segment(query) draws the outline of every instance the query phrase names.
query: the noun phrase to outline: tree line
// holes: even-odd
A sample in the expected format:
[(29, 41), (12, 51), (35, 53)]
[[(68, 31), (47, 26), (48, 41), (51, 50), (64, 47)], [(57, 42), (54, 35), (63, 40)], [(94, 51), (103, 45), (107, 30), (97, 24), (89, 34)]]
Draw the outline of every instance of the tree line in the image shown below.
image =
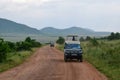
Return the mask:
[(31, 50), (31, 48), (36, 47), (40, 47), (41, 45), (41, 43), (36, 41), (35, 39), (30, 39), (32, 38), (28, 37), (23, 41), (16, 42), (4, 41), (4, 39), (0, 38), (0, 62), (2, 62), (6, 60), (6, 57), (7, 53), (18, 51), (29, 50)]
[(120, 33), (117, 32), (117, 33), (112, 32), (110, 36), (107, 37), (107, 39), (112, 40), (116, 40), (120, 39)]
[[(81, 36), (80, 41), (90, 41), (94, 44), (92, 45), (98, 45), (97, 39), (98, 40), (119, 40), (120, 38), (120, 33), (118, 32), (114, 33), (113, 31), (109, 36), (97, 38), (93, 37), (95, 38), (93, 38), (89, 36), (84, 37), (86, 38), (82, 37)], [(56, 43), (60, 44), (64, 44), (65, 39), (64, 38), (60, 36), (56, 42)]]
[[(113, 32), (108, 36), (97, 38), (94, 39), (101, 40), (119, 40), (120, 38), (120, 33), (118, 32), (115, 33)], [(93, 37), (88, 36), (85, 38), (81, 37), (80, 40), (81, 41), (88, 41), (94, 38), (91, 38)]]

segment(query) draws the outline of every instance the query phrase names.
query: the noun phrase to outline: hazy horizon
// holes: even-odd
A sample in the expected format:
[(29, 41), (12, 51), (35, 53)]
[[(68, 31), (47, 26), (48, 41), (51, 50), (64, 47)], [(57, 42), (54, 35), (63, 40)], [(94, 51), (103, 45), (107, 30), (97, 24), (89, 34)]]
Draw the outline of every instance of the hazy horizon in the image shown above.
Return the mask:
[(95, 31), (101, 31), (116, 32), (120, 32), (120, 1), (118, 0), (96, 0), (57, 0), (18, 0), (0, 0), (0, 18), (3, 18), (14, 21), (15, 22), (27, 25), (34, 28), (41, 29), (47, 27), (52, 27), (60, 29), (63, 29), (75, 26), (94, 30)]

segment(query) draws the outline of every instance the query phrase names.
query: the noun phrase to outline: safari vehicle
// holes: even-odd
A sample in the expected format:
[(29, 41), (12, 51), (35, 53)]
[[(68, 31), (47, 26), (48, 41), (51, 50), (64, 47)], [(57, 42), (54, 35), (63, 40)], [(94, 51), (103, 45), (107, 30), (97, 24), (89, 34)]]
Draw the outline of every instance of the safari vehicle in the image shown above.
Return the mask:
[(54, 47), (54, 42), (50, 42), (50, 47)]
[(71, 35), (67, 36), (67, 39), (65, 40), (64, 49), (64, 60), (65, 62), (69, 60), (67, 59), (71, 60), (72, 59), (76, 59), (81, 62), (83, 61), (82, 55), (83, 53), (82, 49), (80, 45), (80, 42), (77, 38), (79, 37), (76, 35)]

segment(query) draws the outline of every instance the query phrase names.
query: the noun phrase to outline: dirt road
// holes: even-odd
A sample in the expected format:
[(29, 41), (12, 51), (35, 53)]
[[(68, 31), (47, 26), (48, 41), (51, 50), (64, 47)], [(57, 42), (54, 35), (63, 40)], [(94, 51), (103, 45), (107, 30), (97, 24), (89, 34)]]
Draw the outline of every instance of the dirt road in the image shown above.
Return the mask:
[(0, 74), (0, 80), (107, 80), (107, 78), (96, 70), (95, 68), (88, 63), (84, 61), (83, 63), (73, 61), (71, 62), (64, 62), (63, 57), (63, 53), (60, 51), (54, 48), (48, 47), (50, 46), (46, 46), (42, 48), (41, 48), (32, 55), (34, 56), (31, 56), (31, 58), (19, 66), (7, 71)]

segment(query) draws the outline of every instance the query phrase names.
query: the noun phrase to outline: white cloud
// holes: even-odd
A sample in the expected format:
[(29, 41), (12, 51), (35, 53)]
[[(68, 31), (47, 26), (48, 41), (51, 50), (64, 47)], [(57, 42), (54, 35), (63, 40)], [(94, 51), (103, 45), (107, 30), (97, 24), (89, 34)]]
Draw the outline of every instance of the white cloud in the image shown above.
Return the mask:
[[(0, 0), (0, 16), (3, 17), (10, 19), (26, 24), (40, 28), (42, 28), (38, 26), (46, 27), (44, 26), (54, 26), (61, 27), (62, 25), (62, 28), (67, 26), (78, 26), (87, 27), (91, 26), (91, 28), (93, 28), (97, 30), (104, 30), (103, 26), (104, 27), (108, 26), (110, 29), (115, 31), (120, 30), (119, 28), (120, 24), (120, 5), (120, 0)], [(114, 27), (115, 26), (119, 29), (114, 29)], [(112, 27), (109, 27), (110, 26)]]
[(19, 3), (27, 3), (27, 0), (12, 0), (12, 2)]

